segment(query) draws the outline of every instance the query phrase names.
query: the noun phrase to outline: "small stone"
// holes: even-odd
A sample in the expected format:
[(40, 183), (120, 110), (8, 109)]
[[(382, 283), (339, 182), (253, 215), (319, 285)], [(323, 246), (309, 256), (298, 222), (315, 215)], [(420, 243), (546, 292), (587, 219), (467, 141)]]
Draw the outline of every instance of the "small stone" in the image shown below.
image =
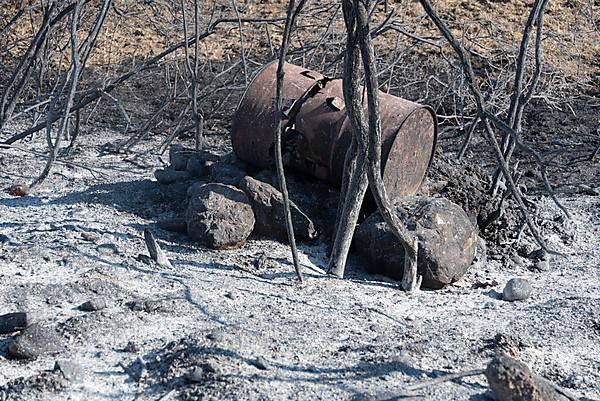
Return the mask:
[(154, 174), (159, 184), (163, 185), (167, 185), (186, 180), (190, 179), (190, 174), (186, 171), (180, 171), (174, 170), (170, 168), (166, 168), (161, 170), (156, 170)]
[(11, 196), (15, 196), (22, 197), (28, 195), (29, 191), (29, 189), (28, 185), (24, 184), (15, 184), (8, 188), (8, 192)]
[(147, 265), (151, 265), (155, 262), (154, 261), (149, 255), (143, 254), (138, 254), (135, 259)]
[(207, 334), (206, 338), (213, 341), (218, 342), (219, 342), (223, 341), (225, 334), (222, 330), (217, 329), (212, 331)]
[(81, 233), (81, 236), (84, 240), (95, 243), (99, 242), (101, 238), (98, 234), (84, 231), (84, 232)]
[(136, 353), (140, 351), (140, 350), (137, 344), (133, 341), (129, 341), (126, 345), (123, 350), (125, 352), (132, 353)]
[(547, 260), (541, 260), (536, 262), (535, 261), (533, 268), (538, 271), (548, 271), (550, 267), (549, 265), (549, 261)]
[(85, 302), (79, 306), (79, 309), (83, 311), (88, 312), (98, 311), (107, 308), (108, 304), (107, 300), (104, 298), (95, 298)]
[(264, 357), (260, 356), (253, 361), (253, 365), (257, 368), (261, 370), (267, 370), (271, 369), (271, 365)]
[(11, 238), (8, 235), (0, 233), (0, 243), (7, 243), (7, 244), (11, 242)]
[(577, 187), (577, 193), (582, 194), (590, 195), (592, 196), (596, 196), (600, 195), (600, 192), (596, 189), (584, 184), (579, 184)]
[(154, 300), (150, 299), (151, 300), (135, 300), (127, 303), (126, 305), (133, 311), (137, 312), (141, 311), (149, 313), (170, 313), (174, 312), (175, 308), (175, 301), (168, 299), (158, 299)]
[(75, 383), (80, 382), (84, 379), (85, 373), (83, 367), (76, 363), (68, 360), (58, 360), (55, 364), (54, 370), (59, 371), (63, 374), (64, 378), (71, 382)]
[(532, 287), (530, 283), (527, 279), (521, 278), (513, 278), (508, 281), (503, 291), (503, 299), (506, 301), (517, 301), (524, 300), (530, 297), (532, 291)]
[(116, 244), (112, 243), (105, 243), (97, 246), (96, 249), (99, 252), (105, 255), (118, 255), (120, 252)]
[(200, 367), (197, 366), (190, 372), (185, 376), (186, 380), (187, 380), (193, 383), (200, 383), (204, 381), (205, 381), (204, 374), (204, 370)]
[(8, 349), (10, 354), (14, 357), (22, 359), (33, 359), (40, 355), (59, 352), (64, 350), (63, 340), (53, 327), (41, 325), (40, 323), (35, 323), (28, 327), (17, 337), (10, 343)]
[(528, 258), (535, 261), (544, 260), (548, 260), (548, 254), (545, 250), (540, 248), (532, 251), (528, 254)]

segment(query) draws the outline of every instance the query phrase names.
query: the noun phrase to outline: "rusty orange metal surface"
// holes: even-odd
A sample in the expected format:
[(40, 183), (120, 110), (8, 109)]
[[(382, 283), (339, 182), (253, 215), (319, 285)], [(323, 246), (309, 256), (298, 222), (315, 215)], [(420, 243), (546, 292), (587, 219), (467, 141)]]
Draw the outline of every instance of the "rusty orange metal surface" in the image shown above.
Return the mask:
[[(339, 187), (343, 175), (345, 156), (352, 137), (351, 127), (346, 115), (341, 80), (328, 78), (318, 73), (286, 62), (284, 69), (285, 75), (283, 88), (284, 120), (287, 129), (282, 139), (285, 165), (304, 172)], [(415, 194), (423, 181), (432, 157), (437, 137), (437, 124), (435, 114), (431, 108), (380, 92), (380, 114), (382, 129), (382, 175), (388, 194), (391, 198)], [(272, 62), (263, 67), (247, 89), (234, 116), (232, 130), (232, 143), (234, 151), (240, 159), (258, 167), (267, 168), (274, 166), (273, 151), (276, 111), (274, 106), (277, 62)]]

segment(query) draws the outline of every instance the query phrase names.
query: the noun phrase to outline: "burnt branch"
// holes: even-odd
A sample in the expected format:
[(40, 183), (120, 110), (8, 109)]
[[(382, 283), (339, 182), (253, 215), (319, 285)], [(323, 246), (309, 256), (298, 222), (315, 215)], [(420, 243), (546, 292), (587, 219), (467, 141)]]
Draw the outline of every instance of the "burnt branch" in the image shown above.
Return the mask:
[(284, 67), (285, 60), (289, 46), (290, 38), (297, 17), (306, 3), (306, 0), (301, 0), (296, 7), (295, 0), (290, 0), (288, 6), (286, 20), (279, 57), (277, 73), (275, 105), (276, 112), (274, 143), (275, 157), (279, 186), (283, 197), (285, 218), (287, 234), (291, 249), (295, 271), (299, 281), (303, 282), (303, 276), (300, 267), (297, 249), (295, 241), (290, 204), (283, 164), (282, 149), (282, 135), (285, 134), (284, 130), (287, 126), (283, 126), (282, 121), (284, 114), (282, 98), (283, 97)]

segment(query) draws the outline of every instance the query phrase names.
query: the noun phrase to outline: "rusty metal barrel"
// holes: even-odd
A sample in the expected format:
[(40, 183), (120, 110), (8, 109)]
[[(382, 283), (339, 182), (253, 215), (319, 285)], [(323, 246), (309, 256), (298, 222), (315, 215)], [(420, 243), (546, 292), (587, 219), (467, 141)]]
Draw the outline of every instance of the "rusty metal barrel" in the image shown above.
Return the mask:
[[(284, 118), (283, 122), (288, 128), (282, 138), (285, 165), (337, 186), (341, 185), (346, 152), (351, 142), (352, 132), (343, 101), (342, 80), (328, 78), (317, 72), (287, 63), (284, 67), (285, 76), (283, 90)], [(424, 179), (433, 154), (437, 137), (437, 124), (434, 111), (430, 107), (417, 104), (380, 91), (380, 115), (382, 130), (382, 175), (388, 194), (392, 198), (415, 194)], [(277, 61), (265, 65), (247, 88), (234, 115), (231, 137), (235, 154), (242, 160), (258, 167), (269, 168), (274, 165), (274, 136), (276, 124), (275, 100)]]

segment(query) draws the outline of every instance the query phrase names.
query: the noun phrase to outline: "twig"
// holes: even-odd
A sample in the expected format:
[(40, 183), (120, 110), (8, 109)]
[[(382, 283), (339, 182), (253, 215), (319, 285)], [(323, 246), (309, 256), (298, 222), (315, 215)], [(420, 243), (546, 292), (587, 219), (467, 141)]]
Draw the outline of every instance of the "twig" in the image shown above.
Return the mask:
[(248, 71), (246, 59), (246, 55), (244, 43), (243, 29), (242, 25), (241, 18), (237, 5), (236, 0), (232, 0), (232, 4), (238, 23), (239, 39), (240, 43), (241, 57), (243, 66), (245, 85), (247, 87), (249, 82), (248, 80), (249, 76)]
[(461, 160), (464, 156), (468, 147), (469, 146), (472, 139), (473, 134), (477, 125), (479, 122), (479, 117), (477, 116), (470, 125), (458, 155), (458, 160)]

